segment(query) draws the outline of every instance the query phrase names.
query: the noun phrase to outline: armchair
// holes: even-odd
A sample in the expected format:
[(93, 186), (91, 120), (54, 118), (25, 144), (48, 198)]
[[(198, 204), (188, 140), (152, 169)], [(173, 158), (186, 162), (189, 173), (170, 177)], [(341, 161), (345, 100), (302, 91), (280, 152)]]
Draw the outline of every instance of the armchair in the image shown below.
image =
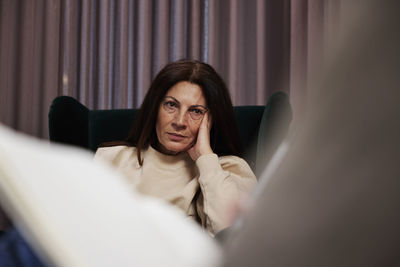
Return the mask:
[[(54, 99), (49, 110), (49, 136), (51, 141), (72, 145), (95, 151), (100, 143), (111, 141), (120, 140), (124, 140), (127, 136), (134, 120), (137, 109), (92, 110), (90, 110), (75, 99), (69, 96), (59, 96)], [(245, 151), (244, 158), (253, 170), (258, 176), (286, 134), (292, 117), (292, 113), (287, 94), (283, 92), (276, 92), (270, 97), (266, 106), (235, 106), (234, 109), (240, 133)]]

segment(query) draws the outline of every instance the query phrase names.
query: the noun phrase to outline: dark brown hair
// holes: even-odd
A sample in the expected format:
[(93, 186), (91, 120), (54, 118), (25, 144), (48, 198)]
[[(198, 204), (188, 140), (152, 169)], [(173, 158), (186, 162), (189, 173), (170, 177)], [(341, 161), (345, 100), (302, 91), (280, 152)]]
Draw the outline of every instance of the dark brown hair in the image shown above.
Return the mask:
[(211, 134), (210, 132), (211, 147), (216, 154), (220, 155), (232, 155), (241, 156), (242, 152), (242, 145), (237, 125), (229, 92), (223, 80), (210, 65), (196, 60), (181, 60), (167, 64), (157, 75), (153, 81), (135, 118), (135, 121), (130, 133), (124, 144), (130, 146), (136, 146), (139, 164), (142, 165), (141, 151), (148, 148), (149, 145), (156, 145), (158, 141), (155, 128), (159, 107), (168, 90), (176, 84), (182, 81), (187, 81), (191, 83), (199, 85), (206, 100), (207, 106), (212, 119)]

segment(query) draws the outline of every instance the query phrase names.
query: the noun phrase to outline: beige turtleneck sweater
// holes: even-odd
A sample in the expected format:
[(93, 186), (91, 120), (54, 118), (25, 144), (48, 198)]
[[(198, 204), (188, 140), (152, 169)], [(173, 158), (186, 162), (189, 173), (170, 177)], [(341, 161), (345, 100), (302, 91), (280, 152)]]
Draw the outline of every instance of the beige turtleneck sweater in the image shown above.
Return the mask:
[(162, 154), (151, 147), (142, 152), (143, 166), (139, 166), (135, 147), (118, 146), (98, 148), (94, 159), (110, 162), (118, 171), (122, 173), (132, 187), (140, 193), (163, 199), (178, 207), (189, 216), (201, 222), (202, 226), (212, 235), (229, 226), (228, 212), (243, 194), (248, 193), (256, 183), (256, 178), (249, 166), (243, 159), (235, 156), (225, 156), (219, 157), (215, 154), (209, 154), (200, 156), (195, 163), (186, 152), (174, 156)]

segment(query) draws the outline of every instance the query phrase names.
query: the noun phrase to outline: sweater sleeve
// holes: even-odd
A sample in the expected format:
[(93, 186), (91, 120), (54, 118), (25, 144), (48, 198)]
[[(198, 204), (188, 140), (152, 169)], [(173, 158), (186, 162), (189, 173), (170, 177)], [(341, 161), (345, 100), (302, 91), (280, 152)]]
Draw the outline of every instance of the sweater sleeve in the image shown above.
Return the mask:
[(240, 199), (243, 195), (248, 194), (257, 183), (256, 177), (247, 163), (241, 158), (234, 156), (226, 156), (218, 158), (217, 154), (209, 154), (201, 156), (197, 159), (196, 163), (200, 173), (199, 180), (202, 196), (198, 199), (197, 208), (203, 227), (214, 236), (219, 231), (231, 225), (228, 214), (229, 212)]

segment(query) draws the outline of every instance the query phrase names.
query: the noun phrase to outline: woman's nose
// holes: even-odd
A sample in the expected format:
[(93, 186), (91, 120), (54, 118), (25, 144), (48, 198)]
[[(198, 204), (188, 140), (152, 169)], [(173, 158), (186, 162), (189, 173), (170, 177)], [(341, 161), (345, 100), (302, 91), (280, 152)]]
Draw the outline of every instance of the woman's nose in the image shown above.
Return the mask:
[(182, 127), (186, 127), (187, 121), (187, 116), (186, 112), (179, 110), (181, 111), (176, 112), (174, 119), (174, 123), (179, 126)]

